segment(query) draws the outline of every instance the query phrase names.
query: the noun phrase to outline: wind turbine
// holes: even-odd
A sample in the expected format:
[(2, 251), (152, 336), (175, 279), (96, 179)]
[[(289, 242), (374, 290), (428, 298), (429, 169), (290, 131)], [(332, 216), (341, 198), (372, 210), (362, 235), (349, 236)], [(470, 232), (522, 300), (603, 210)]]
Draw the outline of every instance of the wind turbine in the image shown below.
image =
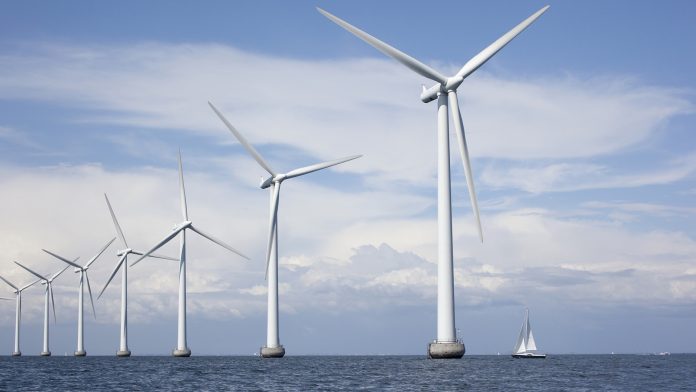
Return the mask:
[(361, 30), (341, 19), (319, 8), (318, 11), (330, 20), (386, 55), (393, 58), (420, 75), (438, 83), (428, 89), (424, 86), (420, 97), (423, 102), (427, 103), (437, 99), (438, 103), (437, 119), (438, 137), (438, 312), (437, 339), (427, 347), (430, 358), (461, 358), (465, 351), (464, 344), (457, 339), (454, 318), (454, 297), (450, 171), (448, 103), (451, 107), (451, 112), (461, 156), (464, 166), (467, 184), (474, 216), (476, 220), (480, 240), (483, 241), (482, 231), (470, 162), (456, 91), (466, 77), (475, 71), (545, 12), (550, 6), (545, 6), (519, 24), (468, 61), (454, 76), (448, 77), (427, 65)]
[[(53, 280), (63, 273), (70, 266), (67, 266), (53, 275), (49, 279), (39, 274), (27, 267), (16, 261), (14, 262), (16, 264), (40, 279), (42, 285), (46, 285), (45, 295), (44, 318), (43, 343), (43, 349), (40, 355), (43, 356), (50, 356), (51, 354), (49, 347), (49, 293), (54, 316), (54, 323), (57, 322), (55, 310), (55, 304), (52, 286)], [(80, 258), (78, 258), (73, 261), (76, 261)]]
[(178, 157), (179, 171), (180, 199), (182, 214), (184, 221), (174, 227), (173, 231), (169, 234), (152, 248), (130, 265), (132, 266), (149, 256), (155, 251), (181, 233), (180, 240), (179, 287), (178, 308), (177, 347), (171, 354), (176, 357), (190, 357), (191, 351), (187, 345), (186, 320), (186, 231), (190, 230), (240, 256), (248, 260), (249, 258), (230, 246), (195, 227), (188, 217), (181, 155), (180, 151)]
[(113, 242), (116, 238), (112, 238), (104, 247), (83, 266), (80, 265), (73, 261), (68, 260), (56, 254), (45, 249), (41, 250), (68, 264), (68, 267), (71, 266), (75, 267), (74, 272), (80, 273), (78, 297), (78, 315), (77, 348), (74, 354), (76, 356), (86, 356), (86, 352), (84, 349), (84, 338), (83, 299), (83, 289), (85, 281), (86, 281), (89, 294), (94, 317), (96, 320), (96, 316), (91, 289), (87, 272), (89, 268), (97, 259)]
[[(22, 291), (32, 286), (41, 280), (41, 278), (20, 288), (7, 280), (4, 277), (0, 276), (0, 280), (1, 279), (10, 286), (12, 287), (16, 296), (16, 316), (15, 329), (14, 350), (11, 356), (21, 356), (20, 345), (20, 332), (21, 310), (21, 299)], [(12, 300), (7, 298), (0, 298), (0, 299), (5, 300)]]
[[(117, 356), (122, 357), (127, 357), (132, 354), (128, 348), (127, 337), (127, 270), (128, 270), (127, 259), (129, 254), (138, 255), (144, 254), (129, 247), (106, 194), (105, 199), (117, 233), (118, 237), (125, 248), (116, 252), (120, 258), (108, 280), (99, 294), (98, 299), (100, 298), (118, 271), (122, 266), (121, 303), (120, 340), (119, 350), (117, 352)], [(150, 257), (159, 258), (178, 261), (178, 259), (150, 254)]]
[(277, 358), (284, 356), (285, 350), (279, 340), (278, 303), (278, 259), (277, 240), (278, 236), (277, 221), (280, 187), (284, 180), (300, 176), (336, 165), (361, 157), (361, 154), (299, 168), (286, 173), (278, 173), (269, 165), (255, 149), (231, 124), (213, 104), (209, 102), (210, 106), (217, 115), (259, 165), (269, 173), (270, 177), (262, 181), (260, 185), (262, 189), (270, 188), (270, 225), (267, 252), (266, 278), (268, 285), (267, 333), (266, 346), (261, 348), (261, 356)]

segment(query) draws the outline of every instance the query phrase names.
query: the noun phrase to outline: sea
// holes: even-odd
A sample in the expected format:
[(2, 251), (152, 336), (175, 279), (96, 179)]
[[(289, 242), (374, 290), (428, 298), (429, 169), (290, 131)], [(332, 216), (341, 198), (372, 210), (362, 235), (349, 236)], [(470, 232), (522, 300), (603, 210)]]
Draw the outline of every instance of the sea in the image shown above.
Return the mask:
[(423, 356), (290, 356), (280, 359), (265, 359), (249, 356), (196, 356), (188, 358), (145, 356), (118, 358), (109, 356), (65, 357), (0, 357), (0, 391), (310, 391), (550, 391), (696, 391), (696, 354), (663, 355), (550, 355), (545, 359), (514, 359), (507, 355), (468, 355), (458, 360), (431, 360)]

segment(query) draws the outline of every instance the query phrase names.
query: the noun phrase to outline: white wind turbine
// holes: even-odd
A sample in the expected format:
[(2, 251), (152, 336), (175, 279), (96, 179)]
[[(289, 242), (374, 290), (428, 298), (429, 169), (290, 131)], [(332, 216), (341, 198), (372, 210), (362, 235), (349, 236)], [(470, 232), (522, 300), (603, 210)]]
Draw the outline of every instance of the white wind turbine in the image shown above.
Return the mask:
[(186, 322), (186, 230), (190, 230), (242, 257), (248, 260), (246, 256), (230, 246), (193, 226), (192, 222), (188, 217), (181, 157), (181, 153), (179, 152), (178, 161), (179, 167), (180, 201), (184, 221), (174, 227), (173, 231), (151, 249), (130, 265), (132, 266), (149, 256), (155, 251), (181, 233), (180, 242), (179, 285), (178, 308), (177, 347), (171, 355), (178, 357), (187, 357), (191, 355), (191, 351), (187, 345)]
[(260, 185), (262, 189), (270, 188), (270, 224), (267, 251), (266, 277), (268, 286), (267, 331), (266, 346), (261, 348), (261, 355), (265, 357), (283, 357), (285, 353), (284, 347), (280, 344), (279, 337), (278, 306), (278, 259), (277, 240), (278, 236), (277, 221), (280, 187), (284, 180), (300, 176), (336, 165), (361, 157), (361, 154), (299, 168), (283, 174), (275, 171), (261, 156), (256, 150), (227, 120), (217, 109), (213, 104), (209, 102), (210, 106), (217, 115), (259, 165), (269, 173), (270, 177), (262, 181)]
[[(14, 262), (16, 264), (40, 279), (42, 285), (46, 285), (45, 295), (44, 314), (43, 344), (43, 349), (40, 355), (43, 356), (50, 356), (51, 354), (49, 347), (49, 294), (50, 296), (50, 302), (52, 306), (54, 317), (54, 324), (56, 321), (55, 304), (52, 285), (53, 281), (66, 270), (67, 270), (69, 266), (67, 266), (53, 275), (49, 279), (39, 274), (27, 267), (16, 261)], [(78, 258), (73, 261), (76, 261), (80, 258)]]
[(437, 119), (438, 123), (438, 314), (437, 340), (429, 345), (428, 351), (431, 357), (444, 358), (460, 358), (465, 352), (463, 343), (459, 342), (455, 333), (454, 310), (453, 258), (452, 243), (451, 202), (448, 102), (451, 107), (451, 112), (461, 156), (464, 166), (467, 184), (474, 216), (476, 220), (480, 240), (483, 241), (481, 225), (466, 141), (456, 91), (466, 77), (476, 70), (545, 12), (550, 6), (545, 6), (512, 29), (468, 61), (454, 76), (448, 77), (410, 56), (323, 10), (318, 8), (319, 12), (335, 23), (385, 54), (393, 58), (420, 75), (438, 83), (427, 90), (424, 85), (420, 99), (426, 103), (437, 99), (438, 103)]
[[(0, 280), (1, 279), (10, 286), (12, 287), (16, 296), (16, 314), (15, 329), (14, 350), (11, 356), (21, 356), (20, 343), (20, 333), (21, 311), (21, 307), (22, 291), (28, 288), (42, 280), (40, 279), (36, 280), (20, 288), (7, 280), (4, 277), (0, 276)], [(5, 300), (12, 300), (7, 298), (0, 298), (0, 299)]]
[(104, 247), (83, 266), (47, 250), (43, 249), (43, 251), (68, 264), (68, 267), (71, 266), (75, 267), (75, 272), (80, 273), (78, 297), (78, 317), (77, 340), (77, 348), (74, 354), (76, 356), (85, 356), (86, 352), (84, 348), (84, 339), (83, 296), (83, 290), (85, 281), (86, 281), (94, 318), (96, 319), (96, 314), (89, 280), (87, 272), (89, 268), (106, 249), (114, 242), (115, 238), (112, 238)]
[[(127, 269), (128, 271), (127, 259), (129, 254), (138, 255), (140, 256), (144, 254), (129, 247), (106, 194), (105, 199), (117, 233), (118, 237), (125, 248), (117, 251), (117, 256), (120, 257), (112, 273), (98, 296), (100, 298), (118, 271), (122, 267), (121, 299), (120, 342), (119, 349), (116, 356), (123, 357), (127, 357), (132, 354), (128, 348), (127, 335)], [(159, 258), (178, 261), (178, 259), (150, 254), (150, 257)]]

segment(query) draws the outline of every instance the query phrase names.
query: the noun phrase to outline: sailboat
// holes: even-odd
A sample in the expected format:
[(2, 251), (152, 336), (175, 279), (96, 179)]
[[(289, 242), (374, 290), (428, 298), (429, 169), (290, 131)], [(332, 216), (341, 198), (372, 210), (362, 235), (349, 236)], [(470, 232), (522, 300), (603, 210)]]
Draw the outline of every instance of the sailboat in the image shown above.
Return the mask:
[(546, 354), (538, 353), (536, 345), (529, 320), (529, 309), (526, 309), (526, 312), (524, 321), (514, 349), (513, 348), (512, 358), (546, 358)]

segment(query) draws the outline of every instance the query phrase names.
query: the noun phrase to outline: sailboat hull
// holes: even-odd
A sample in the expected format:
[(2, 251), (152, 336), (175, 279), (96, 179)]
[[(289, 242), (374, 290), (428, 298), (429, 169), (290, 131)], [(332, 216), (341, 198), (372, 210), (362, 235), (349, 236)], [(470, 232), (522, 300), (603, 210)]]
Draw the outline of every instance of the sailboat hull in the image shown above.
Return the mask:
[(527, 353), (523, 353), (521, 354), (512, 354), (513, 359), (514, 358), (520, 358), (539, 359), (544, 359), (546, 358), (546, 354)]

